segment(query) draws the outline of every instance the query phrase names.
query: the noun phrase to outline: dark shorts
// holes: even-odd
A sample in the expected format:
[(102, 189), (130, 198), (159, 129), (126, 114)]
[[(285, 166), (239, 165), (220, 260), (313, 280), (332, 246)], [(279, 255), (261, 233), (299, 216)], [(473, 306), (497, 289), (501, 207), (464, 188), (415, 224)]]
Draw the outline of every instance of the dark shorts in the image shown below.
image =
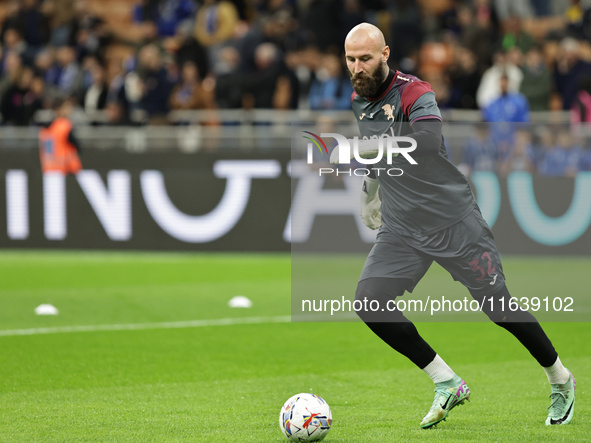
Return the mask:
[(459, 281), (472, 293), (484, 296), (498, 291), (504, 284), (505, 278), (503, 272), (499, 253), (496, 247), (492, 232), (476, 206), (465, 218), (450, 227), (426, 236), (411, 236), (382, 231), (378, 233), (375, 243), (365, 263), (360, 280), (376, 277), (403, 278), (412, 280), (406, 290), (411, 292), (433, 263), (435, 261), (450, 273), (454, 280)]

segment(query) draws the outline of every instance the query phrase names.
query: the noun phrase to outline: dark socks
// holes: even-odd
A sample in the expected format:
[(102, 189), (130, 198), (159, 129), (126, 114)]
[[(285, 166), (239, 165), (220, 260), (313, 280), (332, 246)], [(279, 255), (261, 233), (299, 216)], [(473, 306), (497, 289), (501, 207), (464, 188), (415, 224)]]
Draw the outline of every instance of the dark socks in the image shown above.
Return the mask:
[[(546, 367), (553, 365), (556, 360), (558, 355), (551, 342), (534, 316), (529, 312), (520, 310), (512, 311), (508, 308), (511, 297), (506, 286), (503, 286), (503, 288), (491, 296), (486, 296), (486, 301), (482, 304), (483, 310), (490, 319), (496, 324), (507, 330), (517, 338), (538, 362), (541, 366)], [(475, 299), (481, 302), (484, 297), (472, 294)], [(493, 299), (492, 310), (491, 309), (491, 298)]]
[[(414, 324), (399, 311), (386, 312), (365, 310), (356, 311), (360, 317), (375, 334), (391, 347), (408, 358), (421, 369), (428, 365), (435, 358), (436, 353), (419, 334)], [(375, 278), (360, 281), (356, 293), (356, 300), (362, 301), (367, 300), (378, 300), (381, 306), (385, 306), (387, 302), (403, 294), (409, 283), (409, 279)]]

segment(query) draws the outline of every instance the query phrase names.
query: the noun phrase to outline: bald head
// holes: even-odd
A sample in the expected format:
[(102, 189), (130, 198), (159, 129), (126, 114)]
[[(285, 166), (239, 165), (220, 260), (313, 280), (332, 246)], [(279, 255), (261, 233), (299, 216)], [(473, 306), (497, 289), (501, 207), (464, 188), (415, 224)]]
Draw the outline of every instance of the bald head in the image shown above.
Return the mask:
[(352, 48), (362, 46), (369, 48), (372, 48), (381, 52), (386, 45), (384, 36), (380, 29), (369, 23), (362, 23), (351, 29), (345, 40), (345, 49), (346, 51), (348, 46)]
[(387, 63), (390, 53), (390, 48), (386, 46), (384, 36), (380, 29), (373, 25), (368, 23), (362, 23), (352, 28), (345, 40), (345, 52), (347, 65), (351, 78), (353, 87), (358, 94), (365, 97), (370, 97), (377, 91), (387, 76), (389, 69)]

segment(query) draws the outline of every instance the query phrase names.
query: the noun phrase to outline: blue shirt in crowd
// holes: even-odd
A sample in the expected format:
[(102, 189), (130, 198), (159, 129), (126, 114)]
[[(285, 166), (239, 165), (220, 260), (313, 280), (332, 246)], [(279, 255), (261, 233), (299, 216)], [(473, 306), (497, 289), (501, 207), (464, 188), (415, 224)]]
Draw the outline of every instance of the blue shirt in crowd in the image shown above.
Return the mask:
[(549, 176), (561, 176), (565, 175), (570, 171), (578, 171), (581, 165), (583, 157), (583, 152), (580, 147), (565, 148), (558, 146), (556, 146), (546, 151), (541, 162), (538, 166), (538, 170), (541, 174)]
[(314, 80), (310, 87), (309, 98), (310, 108), (314, 110), (330, 109), (335, 110), (349, 110), (351, 107), (351, 97), (353, 90), (351, 83), (348, 79), (341, 77), (338, 78), (332, 77), (324, 81)]

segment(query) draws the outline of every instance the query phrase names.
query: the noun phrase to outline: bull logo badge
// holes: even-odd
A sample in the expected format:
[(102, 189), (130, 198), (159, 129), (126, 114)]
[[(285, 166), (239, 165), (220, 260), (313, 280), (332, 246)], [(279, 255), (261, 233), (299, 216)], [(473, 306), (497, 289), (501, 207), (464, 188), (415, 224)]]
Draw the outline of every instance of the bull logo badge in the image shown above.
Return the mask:
[(382, 107), (386, 115), (388, 121), (389, 120), (394, 120), (394, 114), (393, 116), (394, 108), (392, 105), (388, 104), (387, 104)]

